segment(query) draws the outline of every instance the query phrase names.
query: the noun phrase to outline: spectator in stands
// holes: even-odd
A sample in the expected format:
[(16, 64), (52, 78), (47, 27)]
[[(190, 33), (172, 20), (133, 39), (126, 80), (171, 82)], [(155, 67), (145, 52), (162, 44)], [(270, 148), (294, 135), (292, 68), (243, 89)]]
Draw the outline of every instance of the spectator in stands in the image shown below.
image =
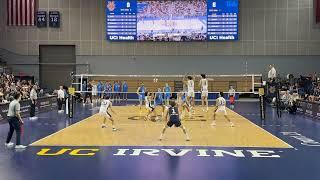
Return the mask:
[(275, 80), (277, 76), (277, 73), (275, 68), (273, 64), (272, 66), (270, 63), (269, 68), (270, 69), (268, 73), (268, 78), (270, 82), (276, 81)]

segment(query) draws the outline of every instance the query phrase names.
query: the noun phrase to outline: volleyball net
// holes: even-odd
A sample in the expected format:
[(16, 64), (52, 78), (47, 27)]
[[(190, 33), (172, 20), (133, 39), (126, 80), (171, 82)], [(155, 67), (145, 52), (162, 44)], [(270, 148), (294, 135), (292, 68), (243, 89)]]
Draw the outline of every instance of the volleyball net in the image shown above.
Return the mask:
[[(160, 91), (164, 93), (165, 86), (170, 86), (170, 94), (175, 94), (188, 91), (184, 81), (187, 80), (186, 76), (190, 76), (194, 78), (194, 84), (195, 100), (201, 100), (201, 88), (199, 84), (201, 77), (200, 75), (195, 75), (191, 74), (185, 75), (116, 75), (94, 74), (77, 74), (72, 78), (74, 79), (72, 85), (75, 89), (75, 93), (82, 94), (91, 94), (95, 96), (101, 97), (106, 94), (112, 98), (118, 97), (130, 100), (137, 100), (138, 98), (137, 89), (143, 85), (146, 91), (153, 93)], [(227, 97), (231, 86), (235, 91), (234, 93), (237, 100), (242, 95), (253, 97), (259, 95), (259, 89), (262, 85), (262, 74), (250, 74), (228, 75), (221, 75), (205, 74), (208, 81), (208, 100), (215, 100), (220, 92), (223, 92)], [(90, 83), (93, 88), (88, 88)]]

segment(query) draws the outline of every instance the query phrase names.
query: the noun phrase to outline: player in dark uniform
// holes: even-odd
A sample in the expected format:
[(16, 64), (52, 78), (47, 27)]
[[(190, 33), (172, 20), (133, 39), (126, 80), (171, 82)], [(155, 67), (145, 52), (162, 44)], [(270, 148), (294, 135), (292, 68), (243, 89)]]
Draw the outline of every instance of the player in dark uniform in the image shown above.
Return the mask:
[(190, 141), (190, 139), (187, 132), (185, 127), (181, 124), (181, 120), (180, 119), (178, 107), (176, 105), (175, 100), (171, 100), (170, 102), (170, 106), (167, 110), (166, 108), (165, 117), (165, 119), (168, 119), (168, 121), (166, 125), (163, 129), (159, 139), (161, 141), (163, 138), (165, 132), (167, 128), (172, 127), (174, 124), (176, 128), (177, 127), (181, 128), (186, 136), (186, 141)]

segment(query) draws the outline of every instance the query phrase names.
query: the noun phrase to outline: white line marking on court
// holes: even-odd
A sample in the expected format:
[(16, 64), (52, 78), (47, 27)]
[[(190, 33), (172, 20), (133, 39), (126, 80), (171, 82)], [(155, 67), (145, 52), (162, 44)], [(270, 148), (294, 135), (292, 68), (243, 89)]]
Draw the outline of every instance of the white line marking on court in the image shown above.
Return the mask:
[(75, 125), (85, 121), (89, 119), (90, 118), (94, 117), (96, 114), (89, 117), (79, 121), (73, 124), (58, 131), (52, 134), (38, 140), (28, 145), (30, 146), (34, 146), (34, 144), (35, 144), (50, 137), (55, 135), (56, 134), (61, 132)]
[[(286, 144), (291, 148), (295, 148), (294, 147), (287, 143), (283, 140), (274, 135), (266, 130), (257, 125), (249, 120), (246, 121), (248, 121), (255, 126), (269, 134), (279, 140)], [(229, 110), (242, 117), (246, 119), (246, 118), (242, 116), (236, 112), (231, 110), (228, 108)]]

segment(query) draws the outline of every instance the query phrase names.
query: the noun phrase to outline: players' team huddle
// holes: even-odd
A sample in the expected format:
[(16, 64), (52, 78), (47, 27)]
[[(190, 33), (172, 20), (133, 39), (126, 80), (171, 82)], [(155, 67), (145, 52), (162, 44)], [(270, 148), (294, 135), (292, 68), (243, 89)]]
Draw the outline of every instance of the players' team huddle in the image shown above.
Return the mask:
[[(143, 118), (146, 120), (150, 120), (152, 114), (156, 115), (156, 120), (159, 120), (155, 110), (158, 106), (162, 108), (162, 118), (168, 121), (162, 131), (159, 139), (162, 140), (166, 129), (174, 125), (181, 128), (186, 136), (186, 140), (189, 141), (190, 139), (187, 132), (185, 127), (181, 124), (181, 120), (185, 115), (186, 111), (189, 112), (189, 116), (191, 116), (194, 109), (195, 103), (194, 76), (188, 76), (182, 80), (186, 86), (186, 91), (178, 93), (176, 96), (171, 93), (171, 89), (167, 83), (163, 89), (163, 92), (159, 87), (157, 93), (152, 93), (147, 91), (143, 83), (141, 83), (141, 86), (137, 89), (137, 93), (139, 98), (139, 106), (141, 111), (144, 101), (145, 106), (148, 111), (147, 115)], [(109, 96), (105, 96), (101, 103), (99, 114), (103, 116), (104, 120), (102, 128), (106, 128), (106, 119), (109, 119), (112, 123), (113, 132), (117, 130), (114, 125), (114, 120), (111, 115), (110, 111), (115, 114), (112, 108), (112, 103)], [(232, 128), (234, 125), (227, 115), (226, 106), (226, 102), (221, 91), (216, 101), (216, 105), (214, 110), (213, 117), (212, 126), (215, 126), (216, 114), (221, 113), (223, 114), (230, 124)], [(208, 80), (205, 74), (201, 74), (201, 80), (199, 81), (199, 85), (201, 89), (201, 96), (203, 111), (208, 112)], [(234, 102), (235, 90), (231, 87), (229, 91), (229, 98), (232, 109)]]

